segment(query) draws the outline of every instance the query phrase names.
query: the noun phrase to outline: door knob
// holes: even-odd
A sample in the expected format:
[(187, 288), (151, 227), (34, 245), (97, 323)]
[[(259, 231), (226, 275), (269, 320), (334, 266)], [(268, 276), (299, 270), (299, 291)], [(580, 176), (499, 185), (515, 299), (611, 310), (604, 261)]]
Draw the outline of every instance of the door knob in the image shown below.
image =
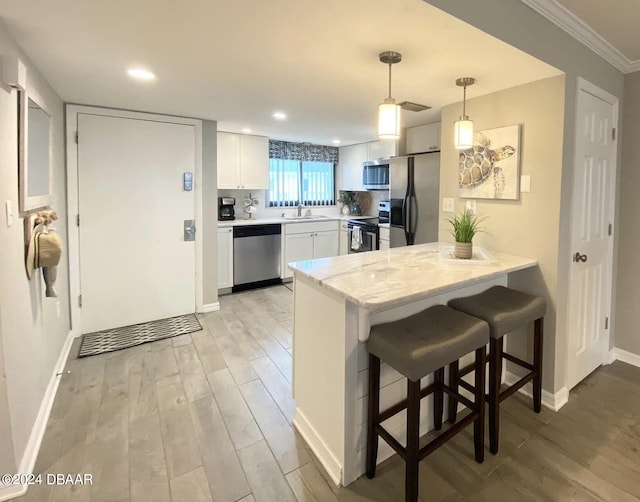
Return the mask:
[(588, 258), (586, 254), (583, 255), (578, 252), (576, 252), (573, 258), (573, 261), (576, 262), (584, 262), (586, 263)]

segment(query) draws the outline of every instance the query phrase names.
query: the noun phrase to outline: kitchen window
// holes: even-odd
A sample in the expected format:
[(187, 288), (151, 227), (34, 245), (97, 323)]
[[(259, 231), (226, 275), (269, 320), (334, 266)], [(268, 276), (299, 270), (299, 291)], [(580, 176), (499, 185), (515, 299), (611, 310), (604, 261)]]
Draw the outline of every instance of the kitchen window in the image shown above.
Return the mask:
[(320, 206), (335, 205), (335, 166), (337, 162), (337, 148), (306, 144), (291, 143), (271, 140), (270, 145), (270, 156), (268, 206), (273, 207), (285, 207), (302, 205), (307, 206)]

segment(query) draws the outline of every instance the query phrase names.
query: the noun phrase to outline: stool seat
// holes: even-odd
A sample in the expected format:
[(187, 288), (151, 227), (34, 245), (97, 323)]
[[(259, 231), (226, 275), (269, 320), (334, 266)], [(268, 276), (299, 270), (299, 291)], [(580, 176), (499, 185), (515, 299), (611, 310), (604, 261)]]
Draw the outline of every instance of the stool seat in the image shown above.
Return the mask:
[(490, 334), (492, 338), (499, 338), (512, 331), (544, 316), (546, 309), (546, 302), (544, 298), (531, 295), (501, 286), (495, 286), (479, 294), (467, 297), (454, 299), (447, 303), (450, 307), (486, 321), (490, 327)]
[(443, 305), (436, 305), (407, 318), (374, 326), (371, 328), (367, 346), (369, 353), (379, 358), (412, 381), (416, 381), (454, 361), (466, 354), (486, 345), (489, 341), (489, 327), (485, 321)]

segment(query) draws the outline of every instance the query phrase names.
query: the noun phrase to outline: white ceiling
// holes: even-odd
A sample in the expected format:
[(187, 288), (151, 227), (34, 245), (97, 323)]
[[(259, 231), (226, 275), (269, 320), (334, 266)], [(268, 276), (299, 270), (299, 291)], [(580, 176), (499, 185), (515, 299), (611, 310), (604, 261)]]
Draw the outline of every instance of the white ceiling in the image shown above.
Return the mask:
[[(219, 129), (238, 132), (244, 126), (273, 138), (328, 144), (336, 138), (347, 144), (373, 140), (376, 135), (376, 107), (387, 94), (387, 67), (378, 61), (378, 53), (387, 49), (401, 52), (404, 60), (393, 67), (393, 96), (399, 101), (407, 100), (432, 106), (432, 110), (418, 113), (403, 111), (404, 126), (438, 121), (441, 106), (461, 101), (461, 89), (455, 86), (456, 77), (473, 76), (479, 81), (467, 91), (470, 98), (562, 73), (556, 69), (440, 11), (421, 0), (195, 0), (180, 2), (166, 0), (106, 1), (68, 0), (0, 0), (0, 18), (27, 54), (65, 101), (218, 120)], [(124, 71), (131, 66), (144, 66), (158, 75), (154, 83), (133, 82)], [(275, 109), (285, 111), (289, 117), (285, 122), (275, 122), (270, 116)]]

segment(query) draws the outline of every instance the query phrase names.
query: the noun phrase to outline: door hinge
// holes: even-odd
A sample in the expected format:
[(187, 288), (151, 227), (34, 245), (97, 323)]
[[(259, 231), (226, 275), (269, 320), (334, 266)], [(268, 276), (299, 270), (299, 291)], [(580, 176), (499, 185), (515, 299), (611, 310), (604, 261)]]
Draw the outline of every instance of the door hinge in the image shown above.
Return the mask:
[(608, 226), (608, 235), (611, 236), (612, 234), (612, 226), (611, 222)]
[(609, 323), (609, 318), (607, 317), (605, 317), (605, 329), (608, 329)]
[(79, 295), (78, 298), (78, 305), (81, 309), (83, 305), (83, 302), (82, 295)]
[(79, 228), (80, 224), (80, 217), (78, 213), (76, 216), (76, 224)]
[(78, 144), (79, 142), (79, 134), (77, 130), (75, 133), (75, 143)]
[(616, 137), (616, 128), (613, 128), (612, 131), (612, 140), (615, 141)]

